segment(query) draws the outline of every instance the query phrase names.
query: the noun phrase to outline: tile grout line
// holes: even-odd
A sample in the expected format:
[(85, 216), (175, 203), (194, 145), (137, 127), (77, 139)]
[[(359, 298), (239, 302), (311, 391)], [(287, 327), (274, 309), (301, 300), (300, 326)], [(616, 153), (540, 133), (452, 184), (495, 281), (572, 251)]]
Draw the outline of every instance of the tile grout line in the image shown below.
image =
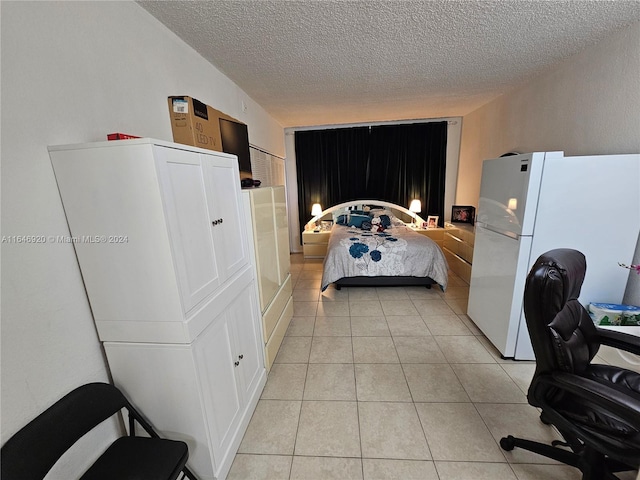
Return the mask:
[[(311, 342), (307, 359), (305, 373), (305, 378), (303, 383), (302, 394), (300, 402), (300, 408), (298, 414), (298, 419), (296, 428), (296, 432), (294, 437), (293, 450), (291, 456), (291, 462), (289, 472), (289, 480), (291, 479), (293, 468), (293, 463), (296, 455), (295, 454), (298, 437), (302, 415), (302, 410), (304, 402), (304, 396), (309, 369), (309, 363), (313, 341), (313, 332), (312, 330)], [(314, 322), (314, 330), (315, 328), (315, 320)]]
[[(362, 448), (362, 434), (359, 413), (359, 405), (361, 402), (358, 395), (358, 385), (356, 371), (356, 366), (360, 364), (355, 362), (355, 354), (353, 330), (351, 327), (351, 323), (354, 317), (350, 315), (348, 316), (351, 341), (351, 365), (353, 365), (353, 370), (352, 372), (355, 391), (356, 411), (358, 423), (358, 428), (360, 448), (361, 473), (363, 478), (365, 478), (364, 458)], [(316, 314), (314, 317), (313, 329), (311, 335), (311, 343), (307, 358), (305, 376), (302, 389), (303, 388), (301, 404), (296, 431), (296, 441), (294, 444), (294, 451), (292, 455), (292, 460), (289, 471), (289, 478), (291, 478), (293, 468), (293, 457), (295, 457), (295, 446), (300, 426), (301, 414), (302, 408), (304, 401), (304, 395), (309, 377), (309, 368), (311, 364), (310, 360), (313, 343), (313, 340), (316, 336), (316, 323), (319, 318), (330, 318), (325, 316), (317, 317), (318, 310), (316, 310)], [(387, 320), (386, 315), (384, 315), (385, 322), (387, 323), (387, 329), (389, 329), (389, 335), (383, 336), (390, 338), (405, 380), (405, 384), (410, 393), (411, 402), (414, 406), (414, 411), (420, 420), (419, 414), (417, 412), (417, 405), (410, 387), (404, 365), (413, 364), (412, 362), (403, 362), (400, 357), (396, 343), (396, 336), (392, 335)], [(513, 383), (517, 386), (519, 391), (521, 391), (520, 386), (515, 381), (513, 377), (508, 373), (503, 365), (494, 359), (492, 354), (488, 350), (487, 346), (482, 342), (480, 342), (484, 350), (492, 357), (492, 361), (485, 364), (497, 364), (501, 367), (500, 369), (509, 379)], [(435, 469), (435, 473), (439, 479), (442, 472), (439, 472), (432, 455), (428, 440), (426, 440), (426, 434), (424, 430), (424, 425), (420, 422), (423, 435), (426, 441), (428, 450), (431, 457), (431, 462)], [(488, 402), (475, 402), (471, 401), (474, 406), (474, 410), (480, 417), (486, 429), (491, 433), (485, 419), (480, 415), (480, 411), (478, 409), (478, 404), (487, 403)], [(452, 363), (445, 357), (446, 363), (453, 371), (455, 377), (462, 386), (464, 391), (468, 394), (467, 390), (462, 383), (459, 376), (453, 368)], [(493, 463), (506, 463), (510, 466), (510, 470), (517, 479), (517, 476), (513, 468), (513, 467), (505, 457), (505, 462), (490, 462)], [(366, 362), (365, 364), (377, 365), (381, 364), (383, 365), (388, 364), (387, 362), (377, 363)], [(465, 327), (470, 330), (471, 335), (470, 336), (478, 339), (478, 336), (473, 334), (473, 332), (465, 323)], [(318, 335), (318, 337), (334, 337), (334, 335)], [(465, 362), (462, 364), (478, 364), (478, 362)], [(317, 455), (300, 455), (298, 456), (317, 457)], [(463, 463), (476, 463), (472, 461), (459, 461)], [(325, 458), (344, 458), (342, 457), (328, 456)], [(451, 461), (442, 460), (443, 464)], [(380, 458), (383, 460), (392, 460), (388, 458)], [(334, 361), (327, 364), (335, 365)], [(417, 310), (413, 301), (411, 298), (411, 302)], [(459, 314), (454, 311), (457, 316), (465, 314)], [(514, 402), (507, 402), (507, 404), (514, 404)], [(421, 317), (422, 321), (426, 324), (423, 317)], [(452, 335), (444, 335), (445, 338)], [(440, 349), (440, 347), (436, 340), (436, 344)], [(377, 400), (378, 402), (382, 402), (384, 400)], [(484, 362), (480, 362), (481, 365), (486, 363)], [(438, 336), (432, 335), (430, 337), (436, 337)], [(445, 402), (448, 403), (457, 403), (455, 402)], [(318, 305), (322, 302), (320, 299)], [(326, 456), (320, 455), (321, 458)], [(346, 458), (354, 458), (352, 457), (343, 457)], [(458, 337), (462, 335), (454, 335)], [(425, 402), (429, 404), (433, 402)], [(346, 335), (341, 336), (346, 338)], [(489, 402), (488, 403), (497, 403), (495, 402)], [(378, 300), (382, 302), (383, 300)]]
[[(353, 372), (355, 396), (356, 410), (357, 419), (358, 425), (358, 436), (360, 452), (360, 457), (361, 471), (363, 480), (364, 480), (365, 476), (364, 469), (363, 448), (362, 443), (362, 429), (360, 419), (360, 414), (359, 410), (360, 404), (358, 394), (358, 384), (356, 372), (355, 355), (353, 341), (353, 331), (351, 330), (352, 335), (351, 336), (352, 358), (353, 364)], [(351, 323), (351, 315), (349, 318), (350, 325)]]

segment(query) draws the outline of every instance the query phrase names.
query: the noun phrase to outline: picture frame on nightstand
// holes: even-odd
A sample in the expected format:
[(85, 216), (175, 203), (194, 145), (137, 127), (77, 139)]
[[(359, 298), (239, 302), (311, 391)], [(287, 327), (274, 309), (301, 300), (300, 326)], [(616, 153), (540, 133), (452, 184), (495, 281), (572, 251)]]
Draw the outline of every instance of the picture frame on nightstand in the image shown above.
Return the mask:
[(333, 226), (333, 221), (331, 220), (324, 220), (320, 222), (320, 230), (323, 231), (330, 231)]
[(432, 228), (437, 228), (438, 224), (439, 216), (428, 216), (426, 222), (423, 222), (423, 228), (431, 229)]

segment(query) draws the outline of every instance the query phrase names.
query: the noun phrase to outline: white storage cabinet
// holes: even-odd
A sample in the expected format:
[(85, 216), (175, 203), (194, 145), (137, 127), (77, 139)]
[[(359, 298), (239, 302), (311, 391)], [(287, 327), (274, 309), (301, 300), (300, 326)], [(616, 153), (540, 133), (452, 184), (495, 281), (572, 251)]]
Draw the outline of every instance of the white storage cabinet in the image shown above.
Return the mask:
[(248, 227), (253, 247), (250, 251), (252, 262), (255, 266), (262, 324), (266, 369), (270, 369), (285, 335), (293, 314), (292, 287), (290, 268), (289, 232), (286, 208), (285, 186), (275, 186), (247, 189), (243, 190)]
[(188, 146), (147, 139), (133, 140), (53, 147), (49, 150), (69, 226), (99, 336), (103, 342), (114, 381), (167, 437), (184, 439), (190, 447), (189, 465), (201, 479), (225, 478), (266, 379), (259, 309), (240, 192), (238, 164), (235, 156)]

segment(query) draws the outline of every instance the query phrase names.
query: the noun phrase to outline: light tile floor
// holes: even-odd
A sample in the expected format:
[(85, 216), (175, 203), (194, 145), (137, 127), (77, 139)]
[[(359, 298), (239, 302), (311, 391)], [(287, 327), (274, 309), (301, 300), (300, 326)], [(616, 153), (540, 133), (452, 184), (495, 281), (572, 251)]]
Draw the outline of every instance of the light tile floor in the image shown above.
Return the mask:
[(332, 287), (320, 294), (322, 260), (304, 261), (300, 253), (292, 257), (294, 316), (227, 479), (232, 480), (413, 480), (576, 480), (582, 477), (577, 470), (519, 449), (505, 453), (497, 441), (506, 434), (547, 441), (559, 438), (553, 429), (539, 422), (538, 411), (527, 404), (525, 393), (535, 368), (534, 363), (504, 360), (466, 315), (468, 286), (451, 271), (447, 293), (421, 287), (346, 288), (339, 291)]

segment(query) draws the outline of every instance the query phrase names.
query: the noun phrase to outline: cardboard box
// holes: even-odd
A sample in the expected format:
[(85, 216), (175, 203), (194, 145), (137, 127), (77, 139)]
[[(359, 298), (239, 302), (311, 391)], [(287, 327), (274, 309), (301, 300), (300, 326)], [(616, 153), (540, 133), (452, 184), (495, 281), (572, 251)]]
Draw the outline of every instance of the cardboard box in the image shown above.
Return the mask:
[[(241, 179), (252, 178), (247, 130), (247, 125), (191, 97), (185, 96), (170, 96), (168, 100), (173, 137), (174, 142), (238, 155)], [(226, 131), (227, 136), (225, 141), (228, 145), (223, 146), (221, 127), (221, 120), (225, 120), (227, 125), (235, 125), (235, 129), (244, 127), (244, 139), (236, 131)]]
[(185, 96), (170, 96), (168, 100), (174, 142), (222, 152), (222, 144), (220, 132), (219, 119), (222, 118), (240, 123), (235, 119), (191, 97)]

